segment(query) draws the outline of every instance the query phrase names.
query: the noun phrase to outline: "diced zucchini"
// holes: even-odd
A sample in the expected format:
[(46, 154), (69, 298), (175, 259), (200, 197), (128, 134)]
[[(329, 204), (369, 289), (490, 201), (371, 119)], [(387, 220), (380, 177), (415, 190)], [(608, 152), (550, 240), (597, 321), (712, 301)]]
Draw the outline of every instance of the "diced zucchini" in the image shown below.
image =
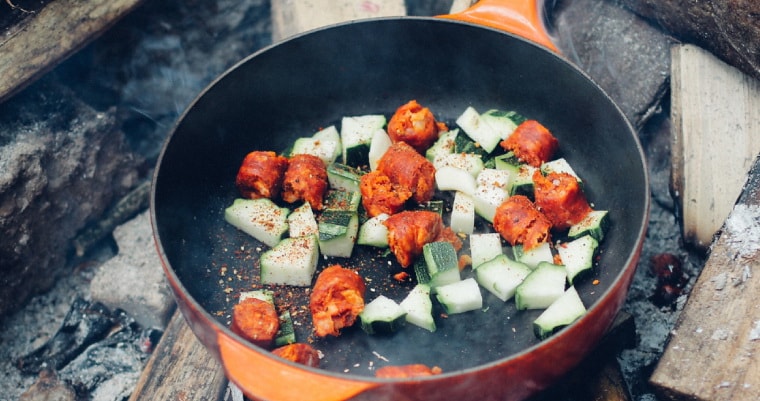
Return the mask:
[(325, 196), (324, 206), (324, 210), (341, 210), (345, 211), (358, 212), (361, 202), (361, 193), (358, 191), (332, 190), (328, 190)]
[(573, 169), (567, 161), (567, 160), (563, 158), (553, 160), (542, 163), (540, 169), (544, 175), (548, 175), (550, 173), (566, 173), (571, 175), (575, 177), (578, 182), (582, 184), (582, 180)]
[(271, 247), (277, 244), (288, 230), (288, 226), (287, 217), (290, 211), (286, 208), (280, 207), (268, 198), (248, 199), (239, 198), (234, 200), (232, 205), (226, 208), (224, 213), (224, 217), (226, 221), (242, 231), (250, 235), (265, 244)]
[(289, 227), (289, 237), (299, 237), (314, 234), (318, 234), (318, 227), (315, 216), (309, 202), (304, 202), (302, 205), (296, 208), (288, 215), (287, 220)]
[(579, 238), (588, 234), (595, 238), (598, 242), (602, 241), (609, 227), (610, 222), (609, 221), (608, 211), (604, 210), (599, 210), (597, 211), (592, 211), (580, 222), (570, 227), (568, 233), (568, 237), (572, 239)]
[(508, 151), (508, 152), (494, 157), (493, 159), (495, 164), (494, 168), (500, 170), (504, 170), (509, 171), (512, 175), (516, 175), (520, 168), (524, 163), (517, 158), (512, 151)]
[(261, 254), (260, 260), (261, 270), (261, 284), (269, 284), (299, 286), (310, 286), (318, 263), (319, 249), (316, 235), (308, 235), (302, 237), (286, 238), (269, 250)]
[(370, 218), (360, 226), (358, 234), (357, 243), (361, 245), (365, 245), (384, 248), (388, 248), (388, 230), (383, 221), (388, 220), (389, 214), (382, 213), (374, 217)]
[(566, 270), (564, 266), (546, 262), (542, 262), (533, 270), (515, 290), (515, 302), (518, 310), (533, 309), (542, 309), (546, 308), (563, 294), (565, 290), (566, 278)]
[(455, 167), (468, 172), (472, 177), (476, 177), (484, 168), (484, 163), (480, 155), (472, 153), (451, 153), (439, 157), (434, 164), (435, 169), (439, 169), (448, 166)]
[(336, 210), (328, 210), (323, 211), (318, 219), (319, 237), (319, 248), (323, 255), (327, 256), (350, 257), (357, 237), (359, 224), (358, 213), (350, 211)]
[(513, 260), (502, 254), (494, 258), (478, 266), (475, 272), (475, 276), (478, 283), (487, 290), (503, 301), (506, 301), (514, 296), (516, 289), (533, 270), (525, 264)]
[(330, 188), (337, 190), (342, 190), (352, 192), (358, 192), (361, 175), (361, 172), (356, 168), (339, 163), (332, 163), (326, 167)]
[(405, 319), (409, 323), (432, 332), (436, 331), (436, 325), (432, 313), (431, 287), (426, 284), (416, 284), (400, 304), (406, 313)]
[(577, 239), (558, 245), (557, 250), (562, 261), (566, 268), (569, 284), (572, 285), (575, 278), (583, 274), (592, 270), (594, 262), (594, 258), (598, 245), (598, 241), (590, 235), (586, 235)]
[(508, 170), (487, 169), (483, 169), (478, 175), (476, 179), (476, 189), (473, 195), (475, 207), (475, 212), (480, 216), (490, 222), (492, 222), (497, 208), (507, 199), (509, 195), (507, 191), (510, 181), (511, 174)]
[(373, 134), (370, 145), (368, 156), (369, 164), (371, 171), (376, 171), (378, 162), (392, 144), (392, 141), (384, 129), (377, 129)]
[(270, 290), (262, 289), (263, 290), (258, 290), (244, 291), (239, 294), (238, 302), (241, 302), (249, 298), (253, 298), (275, 305), (274, 300), (274, 291)]
[(383, 295), (379, 296), (365, 305), (363, 310), (359, 315), (362, 329), (369, 334), (384, 334), (394, 332), (403, 327), (406, 321), (406, 311), (397, 303), (393, 300)]
[(469, 195), (471, 195), (475, 192), (476, 186), (476, 182), (474, 177), (466, 171), (452, 166), (447, 166), (436, 169), (435, 176), (436, 184), (439, 190), (444, 191), (459, 191)]
[(492, 125), (487, 122), (482, 120), (481, 115), (472, 107), (467, 107), (463, 113), (456, 120), (457, 125), (474, 141), (479, 144), (482, 149), (487, 153), (491, 153), (496, 147), (502, 139), (499, 133)]
[(438, 164), (438, 159), (447, 155), (454, 153), (456, 146), (455, 140), (459, 131), (458, 129), (453, 129), (449, 131), (441, 133), (436, 141), (427, 150), (425, 156), (434, 166)]
[(480, 309), (483, 305), (483, 301), (480, 287), (475, 279), (471, 277), (466, 279), (449, 284), (437, 287), (436, 292), (436, 297), (443, 307), (447, 314), (455, 314)]
[(509, 189), (510, 195), (523, 195), (533, 199), (534, 197), (534, 189), (533, 174), (539, 168), (525, 164), (519, 165), (519, 167), (511, 182)]
[(513, 253), (515, 260), (522, 262), (532, 268), (534, 268), (543, 262), (553, 263), (554, 257), (552, 251), (552, 247), (550, 243), (544, 242), (525, 252), (523, 245), (516, 245), (512, 247)]
[(480, 145), (480, 144), (474, 141), (467, 135), (457, 135), (455, 139), (455, 153), (459, 153), (476, 154), (485, 157), (489, 155)]
[(475, 204), (473, 198), (469, 195), (460, 192), (456, 192), (453, 200), (450, 221), (450, 228), (456, 233), (461, 233), (472, 234), (474, 229), (475, 215)]
[(309, 154), (318, 157), (327, 165), (333, 162), (341, 152), (341, 141), (340, 136), (335, 126), (330, 126), (309, 137), (298, 138), (294, 143), (290, 152), (290, 156), (297, 154)]
[(498, 256), (503, 254), (501, 238), (500, 234), (496, 233), (482, 233), (478, 234), (474, 234), (470, 236), (470, 251), (473, 269), (477, 269), (482, 264)]
[(429, 284), (431, 289), (435, 291), (437, 287), (461, 280), (458, 265), (458, 259), (456, 251), (451, 243), (446, 241), (436, 241), (423, 245), (423, 254), (425, 271), (418, 273), (418, 277), (422, 274), (427, 274), (430, 280), (418, 280), (418, 282)]
[(341, 137), (343, 156), (343, 164), (353, 166), (368, 165), (368, 154), (373, 136), (378, 129), (382, 129), (387, 121), (384, 115), (364, 115), (363, 116), (343, 117), (341, 123)]
[(519, 124), (526, 120), (524, 117), (513, 111), (505, 111), (492, 109), (485, 112), (480, 116), (481, 120), (491, 126), (497, 133), (502, 140), (505, 139), (512, 134)]
[(571, 324), (584, 315), (587, 311), (575, 287), (571, 286), (555, 301), (534, 321), (533, 326), (535, 336), (541, 339), (547, 338), (561, 329)]

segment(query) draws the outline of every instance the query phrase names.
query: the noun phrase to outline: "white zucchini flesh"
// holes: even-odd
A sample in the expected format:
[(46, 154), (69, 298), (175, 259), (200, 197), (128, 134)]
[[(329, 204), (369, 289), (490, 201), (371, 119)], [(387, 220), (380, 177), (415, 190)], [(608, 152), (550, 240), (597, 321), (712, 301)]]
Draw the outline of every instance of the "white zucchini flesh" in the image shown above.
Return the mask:
[(417, 284), (407, 295), (400, 303), (406, 314), (405, 318), (408, 323), (432, 332), (436, 331), (436, 325), (432, 313), (431, 287), (426, 284)]
[(487, 153), (491, 153), (496, 147), (502, 139), (500, 135), (492, 125), (482, 120), (481, 115), (471, 106), (466, 108), (464, 112), (457, 118), (456, 123), (471, 139), (479, 144)]
[(506, 301), (513, 297), (517, 288), (532, 271), (532, 269), (526, 265), (510, 259), (505, 255), (502, 254), (489, 261), (482, 264), (475, 270), (475, 278), (480, 285), (501, 300)]
[(544, 242), (529, 250), (525, 251), (522, 246), (516, 246), (512, 248), (516, 260), (526, 264), (532, 268), (534, 268), (543, 262), (553, 263), (554, 257), (551, 248), (551, 244), (547, 242)]
[(561, 265), (556, 265), (551, 263), (543, 262), (531, 272), (515, 290), (515, 303), (518, 310), (533, 309), (545, 309), (550, 305), (564, 293), (566, 281), (567, 280), (565, 267)]
[(483, 169), (476, 178), (476, 189), (473, 195), (475, 206), (475, 212), (480, 216), (490, 222), (492, 222), (497, 208), (502, 203), (509, 197), (508, 189), (510, 184), (511, 174), (509, 170)]
[(291, 154), (309, 154), (318, 157), (327, 165), (333, 162), (342, 151), (340, 135), (334, 125), (317, 132), (311, 137), (298, 138), (295, 142)]
[(518, 126), (508, 115), (510, 113), (504, 111), (491, 109), (485, 112), (480, 115), (481, 121), (491, 126), (496, 132), (502, 140), (510, 136)]
[(433, 163), (434, 167), (438, 169), (449, 166), (458, 168), (467, 172), (474, 178), (486, 167), (480, 155), (472, 153), (451, 153), (449, 154), (440, 155)]
[(478, 234), (473, 234), (469, 236), (470, 248), (470, 253), (473, 269), (477, 269), (482, 264), (498, 256), (503, 254), (501, 238), (500, 233), (482, 233)]
[(592, 236), (600, 243), (603, 239), (606, 231), (609, 225), (609, 214), (607, 210), (593, 210), (580, 222), (570, 227), (568, 234), (568, 238), (579, 238), (587, 234)]
[(595, 252), (598, 246), (598, 241), (590, 235), (586, 235), (577, 239), (558, 245), (557, 250), (562, 261), (566, 268), (568, 277), (568, 282), (572, 285), (575, 278), (580, 274), (593, 268), (594, 258)]
[(348, 219), (340, 225), (328, 220), (318, 222), (319, 232), (319, 248), (322, 254), (326, 256), (345, 257), (350, 257), (357, 239), (359, 224), (358, 214), (354, 212), (326, 210), (321, 214), (324, 218), (330, 211), (336, 214), (351, 215)]
[(232, 205), (226, 208), (224, 212), (224, 217), (226, 221), (242, 231), (250, 235), (265, 244), (271, 247), (277, 244), (288, 230), (288, 226), (287, 217), (290, 212), (288, 208), (281, 208), (268, 198), (248, 199), (239, 198), (234, 200)]
[(450, 218), (450, 228), (456, 233), (472, 234), (474, 230), (475, 214), (475, 202), (471, 196), (461, 192), (456, 192), (453, 200)]
[(376, 171), (378, 163), (387, 150), (392, 145), (392, 141), (383, 128), (377, 130), (373, 133), (370, 145), (368, 159), (371, 171)]
[(439, 134), (439, 138), (434, 142), (432, 146), (426, 150), (425, 157), (435, 166), (439, 165), (439, 159), (453, 153), (456, 148), (456, 140), (459, 130), (457, 129), (453, 129)]
[(476, 186), (475, 178), (471, 174), (464, 170), (450, 166), (445, 166), (436, 170), (435, 175), (436, 184), (439, 190), (444, 191), (459, 191), (469, 195), (471, 195), (475, 192)]
[(261, 254), (260, 260), (261, 268), (261, 284), (287, 285), (303, 287), (310, 286), (319, 261), (319, 249), (316, 235), (308, 235), (303, 237), (286, 238), (269, 250)]
[(542, 163), (540, 169), (544, 175), (551, 173), (566, 173), (571, 175), (581, 182), (580, 178), (565, 158), (560, 158), (556, 159)]
[(289, 227), (289, 237), (300, 237), (313, 234), (318, 234), (318, 227), (316, 219), (312, 209), (309, 203), (307, 202), (292, 210), (287, 219)]
[(462, 313), (483, 308), (483, 303), (482, 294), (480, 290), (480, 286), (474, 278), (471, 277), (454, 283), (436, 287), (436, 297), (448, 314), (453, 314)]
[(538, 338), (543, 339), (548, 337), (561, 328), (570, 325), (584, 315), (587, 310), (575, 287), (571, 286), (556, 300), (545, 310), (541, 314), (533, 323), (534, 333)]
[(367, 152), (371, 144), (372, 138), (376, 131), (383, 128), (386, 122), (386, 117), (383, 115), (364, 115), (360, 116), (351, 116), (343, 117), (341, 121), (341, 127), (340, 134), (341, 138), (343, 163), (351, 165), (349, 151), (356, 147), (365, 147)]
[(384, 248), (388, 247), (388, 230), (383, 221), (388, 220), (389, 214), (382, 213), (369, 219), (360, 226), (357, 239), (357, 244)]
[(393, 332), (402, 327), (405, 322), (406, 311), (397, 303), (393, 300), (383, 295), (380, 295), (365, 305), (363, 310), (359, 315), (362, 329), (369, 334)]

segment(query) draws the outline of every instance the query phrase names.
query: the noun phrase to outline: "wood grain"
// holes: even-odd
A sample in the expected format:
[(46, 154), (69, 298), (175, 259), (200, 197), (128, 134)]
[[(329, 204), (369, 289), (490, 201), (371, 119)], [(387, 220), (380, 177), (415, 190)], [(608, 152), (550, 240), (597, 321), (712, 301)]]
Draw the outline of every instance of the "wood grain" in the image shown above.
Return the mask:
[(140, 379), (129, 400), (134, 401), (175, 400), (188, 400), (211, 401), (220, 400), (227, 384), (227, 380), (220, 365), (199, 341), (186, 323), (178, 310), (174, 315), (146, 367), (143, 371)]
[(672, 48), (672, 111), (673, 131), (671, 147), (672, 155), (671, 185), (681, 211), (681, 222), (685, 241), (701, 248), (708, 247), (738, 198), (747, 173), (760, 149), (760, 82), (721, 61), (706, 51), (693, 45), (677, 45)]
[(693, 289), (670, 338), (669, 343), (650, 380), (663, 396), (673, 400), (724, 401), (755, 401), (760, 399), (760, 359), (756, 358), (760, 350), (760, 305), (757, 301), (757, 296), (760, 292), (760, 158), (757, 158), (738, 202), (729, 216)]
[(0, 103), (28, 85), (72, 54), (84, 46), (140, 4), (143, 0), (92, 0), (88, 1), (68, 0), (55, 0), (32, 16), (23, 19), (18, 25), (7, 30), (0, 39)]

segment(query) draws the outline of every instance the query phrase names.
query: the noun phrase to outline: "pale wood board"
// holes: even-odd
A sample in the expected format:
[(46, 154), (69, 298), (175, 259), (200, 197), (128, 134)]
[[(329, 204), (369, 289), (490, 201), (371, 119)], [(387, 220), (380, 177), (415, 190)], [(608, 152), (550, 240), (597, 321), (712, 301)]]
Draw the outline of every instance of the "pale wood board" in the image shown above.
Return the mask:
[(672, 48), (672, 111), (673, 131), (671, 147), (672, 155), (672, 186), (681, 210), (683, 234), (685, 241), (699, 248), (706, 248), (711, 244), (714, 234), (719, 230), (739, 195), (747, 172), (754, 158), (760, 151), (760, 82), (721, 61), (703, 49), (692, 45), (677, 45)]
[(0, 103), (31, 83), (88, 43), (140, 4), (144, 0), (92, 0), (88, 1), (70, 0), (56, 0), (47, 5), (35, 15), (25, 19), (16, 26), (11, 28), (0, 37)]
[(695, 285), (672, 333), (669, 343), (650, 380), (653, 385), (668, 399), (709, 401), (760, 401), (760, 304), (756, 301), (760, 290), (760, 209), (760, 157), (755, 162), (738, 203), (729, 216), (720, 234), (712, 247), (709, 258)]
[(175, 400), (192, 400), (213, 401), (220, 400), (227, 384), (227, 380), (221, 366), (199, 341), (186, 323), (178, 310), (174, 315), (139, 380), (129, 400), (134, 401)]
[(404, 0), (271, 0), (272, 32), (273, 41), (278, 41), (299, 33), (337, 23), (360, 19), (383, 17), (402, 16), (406, 15), (406, 8)]

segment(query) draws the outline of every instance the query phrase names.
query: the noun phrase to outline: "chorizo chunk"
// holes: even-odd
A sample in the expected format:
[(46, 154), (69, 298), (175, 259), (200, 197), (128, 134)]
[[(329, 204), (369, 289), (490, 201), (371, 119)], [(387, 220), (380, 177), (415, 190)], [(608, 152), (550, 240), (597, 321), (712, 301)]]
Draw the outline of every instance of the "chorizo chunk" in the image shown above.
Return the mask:
[(279, 329), (279, 317), (274, 307), (271, 303), (255, 298), (247, 298), (233, 306), (232, 322), (230, 327), (232, 331), (259, 346), (268, 349), (272, 347), (276, 335)]
[(428, 108), (421, 105), (415, 100), (412, 100), (398, 108), (388, 123), (387, 130), (389, 136), (393, 142), (405, 142), (415, 149), (417, 152), (422, 153), (438, 139), (439, 132), (447, 130), (445, 124), (437, 122), (433, 114)]
[(273, 350), (272, 353), (285, 359), (298, 363), (312, 367), (319, 367), (319, 354), (316, 349), (309, 345), (304, 343), (294, 343), (279, 347)]
[(395, 184), (410, 191), (415, 202), (420, 203), (426, 202), (432, 199), (435, 191), (435, 168), (432, 163), (420, 154), (409, 145), (404, 142), (398, 142), (393, 144), (378, 161), (377, 171), (389, 177), (390, 181)]
[(360, 183), (360, 190), (362, 197), (362, 203), (369, 216), (373, 217), (383, 213), (391, 215), (401, 211), (405, 204), (412, 194), (407, 188), (392, 183), (389, 177), (378, 171), (374, 171), (361, 176)]
[(323, 207), (323, 200), (329, 184), (326, 167), (323, 161), (318, 157), (308, 154), (298, 154), (291, 157), (284, 175), (282, 199), (288, 203), (292, 203), (302, 200), (309, 203), (314, 210), (321, 210)]
[(539, 211), (529, 198), (522, 195), (513, 195), (497, 207), (493, 221), (493, 225), (496, 231), (507, 241), (512, 245), (522, 244), (526, 250), (532, 249), (540, 243), (549, 241), (550, 237), (550, 231), (552, 227), (551, 221)]
[(312, 316), (315, 333), (318, 337), (326, 337), (327, 335), (338, 336), (340, 329), (353, 325), (358, 315), (364, 310), (364, 295), (366, 287), (362, 277), (353, 270), (344, 268), (339, 265), (333, 265), (324, 269), (319, 275), (313, 287), (309, 305)]
[(566, 173), (553, 173), (543, 176), (540, 171), (536, 171), (533, 176), (535, 204), (544, 215), (551, 221), (554, 228), (564, 230), (584, 219), (592, 210), (577, 180), (573, 175)]
[(538, 168), (544, 162), (549, 161), (558, 148), (559, 144), (558, 140), (554, 137), (548, 129), (535, 120), (526, 120), (518, 126), (510, 136), (500, 142), (500, 146), (508, 151), (513, 151), (516, 157), (528, 164)]
[(278, 155), (274, 152), (270, 151), (255, 151), (247, 154), (242, 163), (238, 171), (236, 178), (236, 186), (243, 197), (252, 199), (261, 198), (275, 198), (279, 196), (281, 191), (284, 174), (288, 166), (288, 160), (284, 156)]
[(409, 364), (411, 365), (390, 366), (386, 366), (379, 368), (375, 371), (375, 376), (379, 378), (406, 378), (435, 375), (442, 373), (442, 369), (437, 366), (431, 368), (423, 364)]
[(457, 250), (461, 249), (462, 243), (449, 227), (445, 227), (439, 213), (428, 211), (404, 211), (389, 217), (384, 223), (388, 230), (388, 239), (389, 247), (402, 267), (408, 267), (422, 253), (424, 244), (436, 241), (444, 241), (451, 242)]

